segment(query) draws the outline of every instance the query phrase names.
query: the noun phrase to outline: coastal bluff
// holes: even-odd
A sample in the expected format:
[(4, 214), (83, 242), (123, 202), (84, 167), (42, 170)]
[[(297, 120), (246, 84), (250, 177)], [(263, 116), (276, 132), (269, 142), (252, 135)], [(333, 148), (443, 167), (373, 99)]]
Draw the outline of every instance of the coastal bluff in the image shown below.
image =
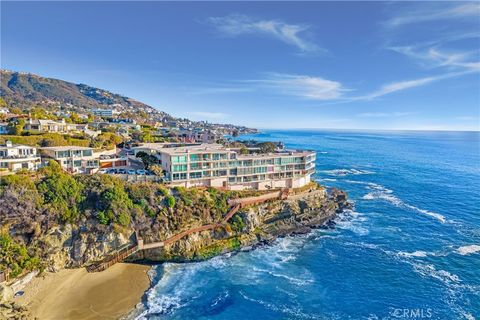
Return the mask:
[[(198, 261), (207, 259), (217, 255), (235, 251), (251, 250), (256, 246), (270, 243), (279, 237), (291, 235), (309, 233), (312, 229), (324, 226), (335, 217), (336, 213), (350, 206), (345, 192), (334, 188), (329, 192), (322, 187), (305, 190), (292, 195), (285, 199), (279, 199), (258, 204), (247, 206), (237, 211), (230, 224), (210, 230), (190, 234), (172, 243), (161, 247), (138, 251), (125, 260), (131, 262), (156, 263), (173, 261), (178, 262)], [(152, 242), (157, 239), (149, 238)]]
[[(41, 276), (55, 282), (58, 277), (86, 277), (85, 269), (106, 260), (125, 248), (140, 247), (122, 261), (137, 264), (153, 264), (165, 262), (186, 262), (203, 260), (229, 252), (251, 250), (260, 245), (268, 244), (280, 237), (291, 235), (309, 233), (312, 229), (324, 226), (335, 217), (337, 213), (350, 206), (345, 192), (337, 189), (328, 190), (319, 184), (313, 182), (304, 188), (288, 190), (286, 195), (283, 190), (260, 193), (256, 192), (226, 193), (220, 190), (206, 189), (178, 189), (164, 190), (159, 185), (157, 191), (150, 185), (143, 185), (131, 192), (138, 191), (142, 198), (158, 204), (156, 215), (148, 215), (149, 206), (145, 204), (145, 211), (133, 210), (131, 223), (125, 226), (115, 224), (105, 225), (92, 218), (83, 218), (74, 223), (54, 223), (35, 228), (26, 225), (27, 221), (10, 219), (10, 229), (17, 230), (17, 239), (23, 240), (29, 252), (34, 252), (43, 267)], [(23, 306), (10, 303), (13, 293), (24, 290), (29, 294), (29, 288), (18, 287), (18, 280), (33, 274), (26, 272), (2, 285), (2, 299), (4, 306), (0, 310), (20, 319), (24, 318), (28, 312)], [(109, 279), (117, 268), (99, 273)], [(163, 243), (157, 247), (147, 246), (153, 243)], [(34, 278), (34, 287), (39, 286), (37, 278)], [(146, 273), (143, 269), (134, 272)], [(65, 273), (68, 269), (75, 273)], [(103, 281), (103, 276), (95, 281)], [(276, 191), (278, 196), (272, 198)], [(161, 198), (153, 198), (154, 194)], [(88, 286), (84, 290), (90, 290)]]

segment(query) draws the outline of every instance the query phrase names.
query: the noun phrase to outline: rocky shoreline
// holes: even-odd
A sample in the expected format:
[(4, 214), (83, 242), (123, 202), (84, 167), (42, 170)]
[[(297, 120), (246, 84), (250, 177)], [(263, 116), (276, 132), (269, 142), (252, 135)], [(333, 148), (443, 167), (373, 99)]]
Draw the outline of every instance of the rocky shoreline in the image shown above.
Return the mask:
[[(337, 189), (328, 190), (316, 184), (313, 188), (302, 190), (292, 194), (286, 199), (270, 201), (262, 204), (248, 206), (239, 210), (232, 218), (227, 225), (215, 229), (191, 234), (165, 247), (138, 251), (125, 262), (155, 264), (166, 262), (191, 262), (204, 260), (226, 253), (252, 250), (261, 245), (268, 245), (278, 238), (290, 235), (306, 234), (317, 228), (324, 226), (334, 219), (336, 214), (350, 207), (346, 193)], [(117, 246), (131, 243), (133, 236), (133, 230), (127, 230), (123, 232), (108, 232), (96, 233), (94, 226), (75, 229), (68, 225), (60, 227), (54, 227), (42, 240), (42, 245), (47, 247), (45, 259), (49, 261), (47, 271), (57, 272), (66, 268), (80, 268), (86, 266), (93, 260), (101, 258)], [(13, 319), (28, 319), (33, 318), (27, 309), (23, 306), (12, 303), (11, 291), (4, 289), (0, 309), (0, 317), (7, 316)], [(151, 236), (149, 240), (157, 240), (155, 236)]]
[[(308, 233), (312, 230), (323, 226), (334, 218), (338, 212), (350, 207), (346, 193), (337, 189), (333, 189), (329, 192), (323, 188), (311, 190), (290, 196), (287, 200), (278, 200), (242, 209), (236, 214), (240, 219), (233, 219), (232, 228), (225, 228), (193, 234), (165, 247), (140, 251), (128, 258), (127, 261), (148, 263), (201, 261), (227, 252), (249, 250), (259, 245), (272, 243), (276, 238), (291, 235)], [(243, 224), (236, 225), (236, 221), (242, 221)], [(232, 230), (234, 226), (238, 230)]]

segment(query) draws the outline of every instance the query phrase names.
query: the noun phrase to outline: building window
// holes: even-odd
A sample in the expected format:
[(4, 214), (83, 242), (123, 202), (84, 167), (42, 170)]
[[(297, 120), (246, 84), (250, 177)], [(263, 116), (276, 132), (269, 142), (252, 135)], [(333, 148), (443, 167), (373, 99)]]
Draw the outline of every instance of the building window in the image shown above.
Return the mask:
[(186, 163), (187, 161), (187, 157), (185, 156), (172, 156), (172, 163)]
[(187, 174), (185, 173), (176, 173), (172, 175), (172, 180), (183, 180), (187, 179)]
[(190, 161), (200, 161), (201, 159), (199, 154), (190, 154)]
[(67, 151), (58, 151), (56, 152), (57, 154), (57, 158), (65, 158), (69, 156), (69, 152)]
[(190, 175), (190, 179), (197, 179), (202, 177), (202, 172), (191, 172)]
[(176, 172), (187, 171), (187, 165), (173, 165), (173, 172)]

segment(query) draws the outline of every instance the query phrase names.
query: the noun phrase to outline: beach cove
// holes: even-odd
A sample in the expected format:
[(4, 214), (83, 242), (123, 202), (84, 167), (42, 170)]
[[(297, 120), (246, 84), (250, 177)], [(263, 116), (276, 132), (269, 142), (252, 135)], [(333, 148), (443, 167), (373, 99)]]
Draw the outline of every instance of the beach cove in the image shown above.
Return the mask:
[(47, 273), (43, 276), (35, 277), (24, 289), (24, 295), (15, 299), (16, 303), (28, 308), (32, 316), (42, 320), (72, 320), (105, 319), (118, 319), (130, 312), (140, 302), (145, 291), (151, 285), (147, 273), (150, 267), (143, 265), (136, 264), (118, 263), (104, 272), (94, 273), (87, 273), (85, 268), (61, 270), (57, 273)]

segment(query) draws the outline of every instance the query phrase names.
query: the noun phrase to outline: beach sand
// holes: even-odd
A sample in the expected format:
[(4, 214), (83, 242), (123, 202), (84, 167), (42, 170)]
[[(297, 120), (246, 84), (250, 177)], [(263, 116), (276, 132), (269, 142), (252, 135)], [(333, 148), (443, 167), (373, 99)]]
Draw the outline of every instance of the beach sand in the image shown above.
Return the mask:
[(96, 273), (87, 273), (84, 268), (63, 270), (57, 273), (48, 273), (32, 280), (24, 289), (25, 294), (21, 297), (15, 298), (15, 302), (28, 307), (33, 316), (41, 320), (60, 320), (117, 319), (126, 314), (134, 308), (148, 288), (150, 283), (147, 273), (150, 267), (142, 265), (119, 263), (102, 272)]

